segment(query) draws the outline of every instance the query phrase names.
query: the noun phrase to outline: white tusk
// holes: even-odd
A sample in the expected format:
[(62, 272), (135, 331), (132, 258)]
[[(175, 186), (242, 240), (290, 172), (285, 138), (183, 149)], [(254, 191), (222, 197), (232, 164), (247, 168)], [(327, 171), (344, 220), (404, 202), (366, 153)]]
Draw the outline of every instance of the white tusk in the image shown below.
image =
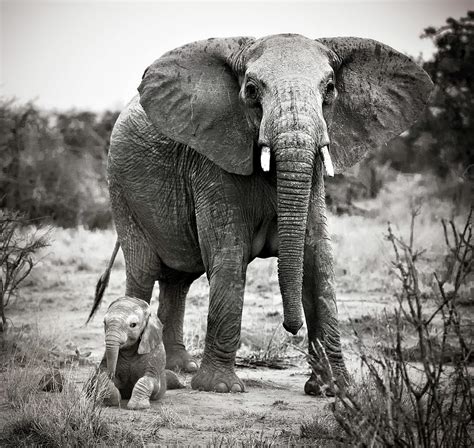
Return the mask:
[(262, 169), (265, 173), (266, 172), (270, 171), (270, 148), (266, 146), (263, 146), (261, 150), (261, 156), (260, 160)]
[(327, 175), (331, 177), (334, 177), (334, 169), (332, 161), (329, 153), (328, 146), (325, 146), (320, 149), (320, 152), (325, 169)]

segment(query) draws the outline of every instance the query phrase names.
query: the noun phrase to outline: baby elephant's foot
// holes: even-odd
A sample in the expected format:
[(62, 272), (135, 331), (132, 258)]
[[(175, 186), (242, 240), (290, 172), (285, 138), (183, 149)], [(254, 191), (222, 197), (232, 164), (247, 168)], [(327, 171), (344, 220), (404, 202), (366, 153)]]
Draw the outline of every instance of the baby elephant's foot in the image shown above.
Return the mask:
[(166, 369), (171, 370), (181, 370), (192, 373), (198, 371), (198, 365), (196, 361), (186, 350), (183, 345), (173, 346), (174, 347), (166, 346)]
[(235, 393), (245, 391), (244, 385), (234, 372), (233, 369), (214, 369), (201, 366), (199, 370), (192, 379), (191, 385), (193, 389), (205, 391), (213, 391), (222, 393), (226, 393), (230, 392)]
[(105, 373), (101, 373), (99, 378), (100, 386), (99, 386), (103, 391), (103, 399), (102, 403), (106, 406), (120, 406), (120, 401), (122, 398), (120, 392), (112, 381), (108, 377)]
[(120, 391), (116, 388), (114, 384), (110, 381), (111, 382), (107, 385), (107, 389), (104, 395), (103, 404), (106, 406), (118, 406), (120, 405), (121, 397)]
[(150, 403), (149, 399), (135, 399), (132, 397), (127, 404), (127, 408), (131, 410), (136, 410), (147, 409), (150, 407)]
[(131, 397), (127, 405), (128, 409), (136, 410), (141, 409), (146, 409), (150, 407), (150, 398), (154, 393), (158, 393), (160, 389), (160, 379), (147, 375), (139, 378), (133, 389)]

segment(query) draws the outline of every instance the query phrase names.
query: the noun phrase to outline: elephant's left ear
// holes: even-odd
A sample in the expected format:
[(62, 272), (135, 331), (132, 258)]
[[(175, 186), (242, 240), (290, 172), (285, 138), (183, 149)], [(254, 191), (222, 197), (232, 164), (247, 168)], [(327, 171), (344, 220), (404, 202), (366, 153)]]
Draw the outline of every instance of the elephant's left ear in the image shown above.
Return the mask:
[(360, 161), (368, 151), (377, 149), (394, 137), (413, 125), (424, 109), (428, 101), (433, 84), (427, 73), (408, 57), (381, 43), (370, 39), (346, 37), (317, 39), (331, 50), (336, 79), (337, 96), (329, 128), (331, 144), (330, 150), (336, 172), (340, 172)]
[(149, 353), (157, 347), (162, 341), (162, 325), (159, 319), (155, 314), (151, 313), (148, 318), (147, 323), (142, 333), (138, 349), (138, 354), (145, 354)]
[(166, 53), (152, 64), (145, 72), (139, 88), (140, 103), (151, 121), (161, 133), (176, 141), (190, 146), (227, 171), (236, 174), (252, 174), (254, 133), (249, 129), (244, 107), (239, 99), (240, 88), (238, 75), (234, 70), (233, 63), (239, 59), (236, 55), (254, 39), (240, 37), (212, 39), (194, 42)]

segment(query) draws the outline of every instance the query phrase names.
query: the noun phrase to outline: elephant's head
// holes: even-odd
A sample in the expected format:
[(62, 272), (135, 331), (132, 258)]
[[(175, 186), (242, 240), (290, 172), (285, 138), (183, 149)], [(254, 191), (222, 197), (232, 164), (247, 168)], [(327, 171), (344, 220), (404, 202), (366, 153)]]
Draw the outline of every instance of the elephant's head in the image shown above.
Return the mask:
[(162, 340), (162, 325), (157, 316), (152, 313), (148, 304), (144, 301), (140, 299), (128, 297), (123, 297), (114, 301), (109, 307), (104, 318), (107, 370), (110, 378), (114, 378), (118, 358), (119, 350), (130, 349), (135, 346), (139, 355), (149, 353), (158, 346)]
[(279, 250), (279, 280), (284, 306), (284, 327), (295, 334), (302, 325), (301, 304), (304, 242), (311, 187), (316, 157), (321, 156), (329, 173), (332, 163), (338, 173), (361, 160), (368, 150), (377, 148), (412, 125), (426, 104), (432, 85), (428, 75), (409, 58), (376, 41), (358, 38), (332, 38), (312, 40), (299, 35), (286, 34), (260, 38), (227, 38), (199, 41), (166, 53), (146, 70), (139, 88), (141, 105), (158, 130), (172, 139), (190, 146), (230, 173), (248, 175), (262, 168), (253, 162), (258, 159), (259, 151), (271, 154), (270, 170), (276, 171), (277, 187)]

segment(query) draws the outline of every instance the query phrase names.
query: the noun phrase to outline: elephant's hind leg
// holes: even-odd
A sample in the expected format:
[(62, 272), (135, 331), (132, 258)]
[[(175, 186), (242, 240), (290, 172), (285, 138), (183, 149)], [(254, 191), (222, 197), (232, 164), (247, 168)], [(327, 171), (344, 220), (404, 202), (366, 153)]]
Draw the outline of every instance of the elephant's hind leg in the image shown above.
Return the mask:
[(144, 300), (149, 303), (151, 298), (154, 285), (160, 271), (161, 266), (161, 262), (157, 254), (151, 247), (141, 228), (136, 222), (123, 194), (118, 186), (111, 183), (110, 188), (112, 208), (118, 237), (124, 254), (126, 269), (126, 295)]
[[(325, 211), (324, 188), (322, 177), (316, 176), (309, 213), (304, 256), (303, 303), (308, 330), (309, 353), (315, 360), (319, 361), (318, 350), (319, 344), (321, 344), (337, 381), (344, 385), (348, 379), (348, 375), (341, 350), (340, 333), (338, 325), (334, 275), (334, 263)], [(318, 361), (313, 367), (313, 373), (305, 385), (305, 393), (312, 395), (319, 395), (323, 393), (330, 395), (335, 392), (328, 387), (328, 371), (321, 371)], [(320, 164), (318, 170), (322, 169)]]
[(166, 368), (172, 370), (181, 369), (187, 372), (195, 372), (198, 367), (197, 363), (186, 350), (183, 341), (183, 326), (185, 307), (185, 300), (191, 283), (186, 282), (175, 284), (159, 281), (160, 290), (159, 301), (158, 316), (163, 325), (163, 340), (166, 352)]

